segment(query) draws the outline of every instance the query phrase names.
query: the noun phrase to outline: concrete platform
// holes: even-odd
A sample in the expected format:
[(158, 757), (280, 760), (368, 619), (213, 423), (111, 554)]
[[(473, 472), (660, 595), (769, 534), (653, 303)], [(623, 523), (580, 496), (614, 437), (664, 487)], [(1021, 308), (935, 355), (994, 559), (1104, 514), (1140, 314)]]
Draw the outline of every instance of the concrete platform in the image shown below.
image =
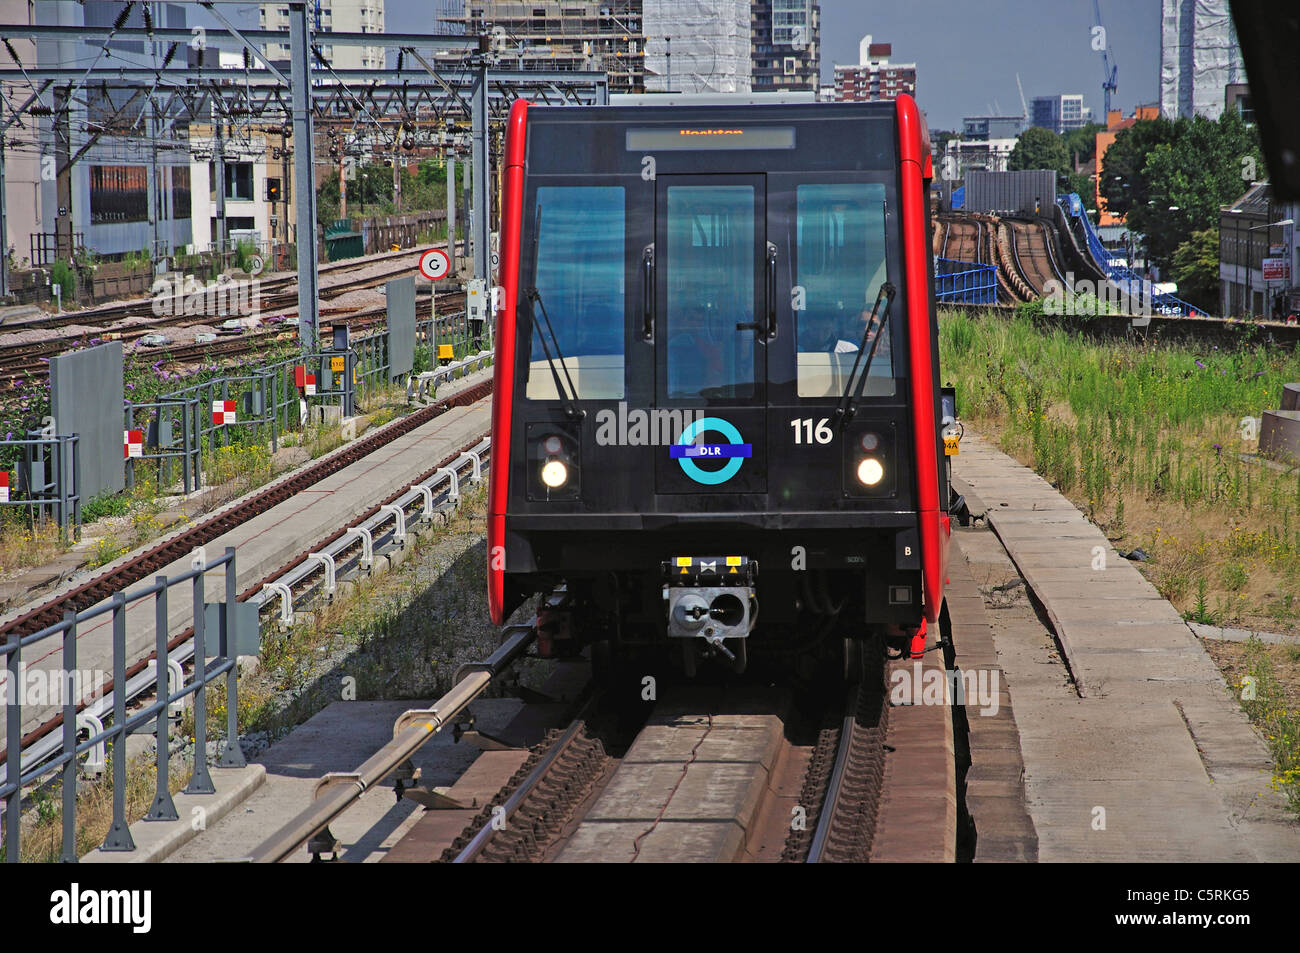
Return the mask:
[[(969, 489), (987, 508), (989, 532), (959, 536), (972, 579), (983, 586), (999, 662), (1016, 691), (1016, 717), (1029, 811), (1037, 834), (1041, 861), (1300, 861), (1300, 826), (1286, 810), (1283, 796), (1269, 789), (1272, 765), (1264, 745), (1199, 642), (1177, 612), (1105, 538), (1042, 479), (968, 431), (953, 467), (961, 493)], [(967, 795), (989, 793), (982, 786), (1014, 766), (991, 763), (985, 773), (972, 766)], [(1028, 582), (1043, 620), (1023, 592), (992, 593), (1016, 574)]]
[[(205, 546), (209, 558), (222, 554), (227, 546), (235, 547), (238, 588), (242, 592), (300, 555), (302, 548), (326, 537), (381, 500), (406, 487), (436, 463), (489, 430), (491, 397), (467, 407), (453, 408), (260, 515), (237, 526)], [(112, 678), (112, 614), (106, 614), (78, 629), (76, 670), (102, 672), (106, 681)], [(126, 613), (126, 638), (128, 665), (152, 652), (155, 644), (155, 601), (148, 597), (133, 604)], [(182, 585), (168, 592), (168, 631), (173, 636), (193, 624), (192, 586)], [(57, 671), (63, 667), (61, 640), (55, 636), (24, 651), (23, 660), (29, 670)], [(29, 706), (22, 713), (22, 731), (27, 732), (60, 711), (54, 706)], [(218, 570), (205, 579), (207, 601), (224, 600), (224, 573)], [(447, 395), (489, 379), (491, 368), (459, 380)], [(190, 569), (188, 556), (169, 564), (162, 572), (171, 577)]]
[(702, 704), (688, 692), (661, 703), (626, 755), (616, 772), (558, 856), (556, 862), (731, 862), (741, 859), (769, 784), (782, 742), (784, 728), (777, 698), (727, 699), (726, 708)]

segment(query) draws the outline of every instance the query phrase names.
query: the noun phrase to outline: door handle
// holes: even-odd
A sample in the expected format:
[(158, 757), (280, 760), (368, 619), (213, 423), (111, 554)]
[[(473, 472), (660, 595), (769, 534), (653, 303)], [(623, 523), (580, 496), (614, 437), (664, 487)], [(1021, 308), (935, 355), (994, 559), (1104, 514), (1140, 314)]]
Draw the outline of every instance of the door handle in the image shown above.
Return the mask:
[(642, 261), (643, 321), (642, 336), (645, 341), (653, 343), (654, 337), (654, 317), (655, 303), (654, 299), (655, 273), (655, 250), (653, 242), (643, 248)]
[(766, 279), (767, 321), (766, 336), (769, 341), (774, 339), (777, 335), (777, 311), (776, 304), (777, 282), (777, 264), (778, 250), (774, 243), (768, 242), (766, 254)]

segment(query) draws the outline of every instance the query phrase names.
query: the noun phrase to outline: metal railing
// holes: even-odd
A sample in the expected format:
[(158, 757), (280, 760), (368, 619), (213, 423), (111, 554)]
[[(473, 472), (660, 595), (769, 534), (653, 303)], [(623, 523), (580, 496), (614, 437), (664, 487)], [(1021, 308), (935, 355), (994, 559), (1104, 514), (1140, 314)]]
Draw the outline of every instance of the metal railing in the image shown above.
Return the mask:
[[(130, 851), (135, 848), (126, 817), (126, 741), (130, 734), (153, 727), (156, 745), (156, 794), (145, 821), (175, 820), (179, 818), (169, 788), (169, 718), (178, 713), (185, 697), (194, 695), (194, 765), (186, 793), (216, 793), (207, 764), (207, 716), (205, 687), (224, 676), (226, 684), (226, 740), (218, 768), (245, 767), (237, 729), (236, 604), (235, 550), (228, 547), (222, 556), (209, 560), (197, 549), (191, 569), (171, 578), (163, 576), (133, 592), (117, 592), (111, 599), (81, 612), (66, 611), (61, 621), (29, 635), (12, 634), (3, 646), (7, 687), (5, 781), (0, 786), (3, 814), (5, 860), (14, 864), (20, 860), (23, 790), (58, 772), (62, 780), (62, 861), (76, 862), (76, 809), (78, 761), (85, 754), (90, 766), (103, 768), (105, 747), (111, 743), (113, 815), (103, 851)], [(22, 739), (22, 693), (26, 680), (22, 657), (23, 649), (60, 636), (62, 652), (57, 678), (62, 702), (62, 749), (59, 755), (23, 772)], [(112, 614), (112, 727), (104, 728), (101, 717), (78, 711), (77, 627), (107, 614)], [(154, 601), (156, 654), (155, 667), (165, 686), (153, 703), (127, 717), (126, 615), (130, 605), (151, 597)], [(188, 582), (192, 584), (194, 672), (186, 685), (168, 653), (169, 631), (167, 596), (170, 589)], [(206, 572), (224, 568), (224, 601), (217, 603), (217, 651), (209, 654), (204, 582)], [(82, 729), (89, 737), (78, 741)]]
[(31, 522), (50, 520), (57, 522), (65, 538), (80, 538), (81, 516), (81, 470), (79, 434), (45, 434), (38, 431), (37, 435), (6, 441), (6, 446), (23, 447), (22, 458), (17, 464), (18, 486), (10, 487), (5, 500), (0, 500), (0, 506), (27, 509)]
[(997, 300), (997, 287), (996, 266), (936, 257), (935, 262), (935, 294), (938, 302), (969, 304), (994, 304)]
[(1170, 293), (1158, 291), (1152, 282), (1138, 275), (1125, 265), (1121, 265), (1102, 242), (1076, 192), (1056, 197), (1058, 204), (1067, 217), (1078, 220), (1086, 240), (1088, 251), (1112, 283), (1119, 287), (1132, 301), (1149, 302), (1157, 313), (1188, 316), (1202, 313), (1197, 308)]

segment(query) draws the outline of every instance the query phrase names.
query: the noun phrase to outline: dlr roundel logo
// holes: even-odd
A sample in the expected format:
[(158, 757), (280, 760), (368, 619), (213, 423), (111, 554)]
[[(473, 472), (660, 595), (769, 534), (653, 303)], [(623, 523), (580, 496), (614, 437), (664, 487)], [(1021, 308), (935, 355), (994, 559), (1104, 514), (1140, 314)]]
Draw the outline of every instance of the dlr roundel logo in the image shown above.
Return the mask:
[[(677, 442), (670, 447), (670, 456), (678, 461), (684, 473), (695, 482), (705, 485), (719, 485), (729, 480), (739, 472), (744, 458), (752, 457), (752, 445), (744, 442), (740, 431), (730, 422), (718, 417), (703, 417), (684, 428)], [(720, 433), (727, 439), (728, 443), (695, 443), (696, 438), (702, 433), (710, 431)], [(708, 470), (698, 465), (700, 460), (727, 460), (726, 464), (718, 470)]]

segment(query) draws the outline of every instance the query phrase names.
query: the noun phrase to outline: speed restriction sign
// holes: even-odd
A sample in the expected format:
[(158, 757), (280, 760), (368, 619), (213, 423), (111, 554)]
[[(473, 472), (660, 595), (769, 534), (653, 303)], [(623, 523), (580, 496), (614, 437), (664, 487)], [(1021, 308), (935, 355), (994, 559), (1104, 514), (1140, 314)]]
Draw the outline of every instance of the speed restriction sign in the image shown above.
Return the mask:
[(421, 255), (419, 261), (419, 269), (422, 275), (432, 281), (436, 281), (445, 277), (450, 272), (450, 260), (448, 254), (440, 249), (430, 249)]

